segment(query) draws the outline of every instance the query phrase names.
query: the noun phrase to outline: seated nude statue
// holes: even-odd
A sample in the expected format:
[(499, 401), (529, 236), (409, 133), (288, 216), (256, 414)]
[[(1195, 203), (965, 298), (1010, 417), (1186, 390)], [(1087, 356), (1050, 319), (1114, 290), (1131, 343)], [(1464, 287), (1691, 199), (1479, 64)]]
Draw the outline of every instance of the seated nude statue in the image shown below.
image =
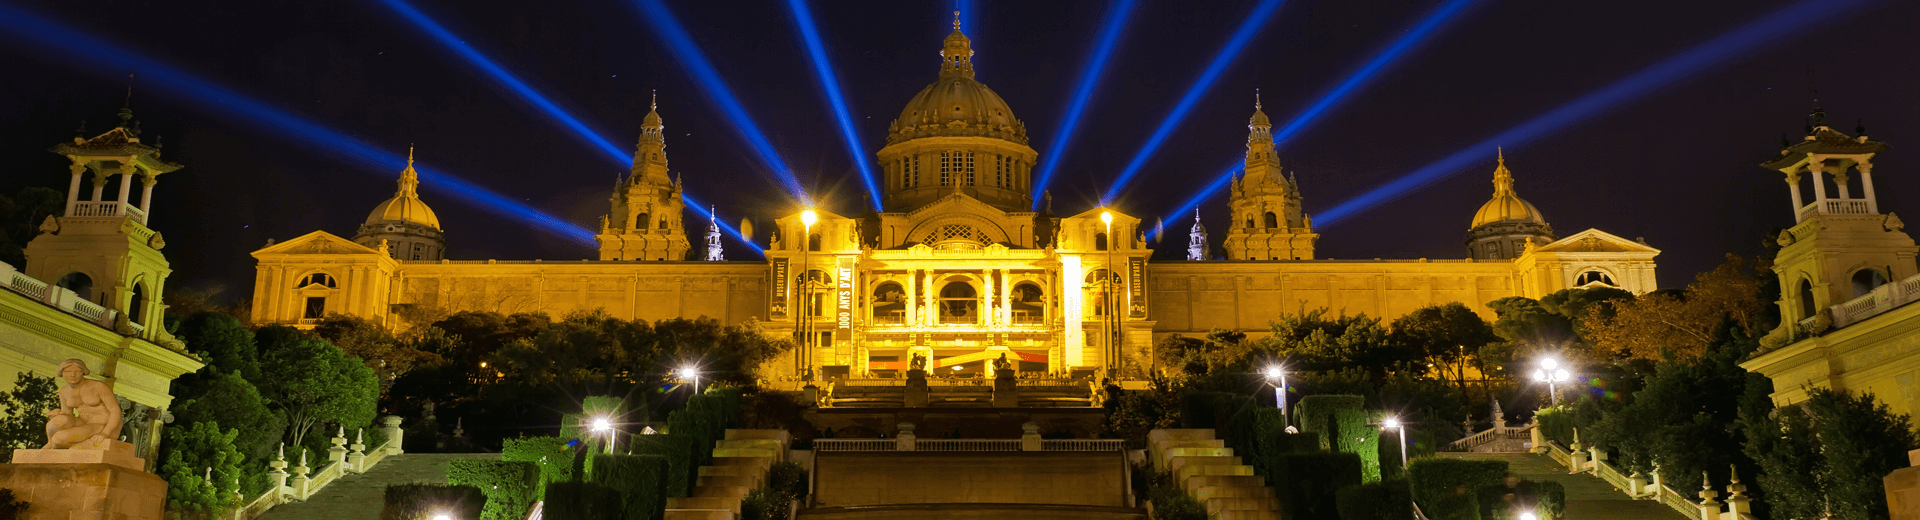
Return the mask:
[(105, 383), (85, 378), (90, 372), (83, 360), (69, 359), (59, 365), (59, 375), (67, 384), (58, 390), (59, 408), (46, 412), (49, 419), (46, 429), (50, 441), (41, 449), (65, 449), (84, 444), (84, 448), (105, 449), (122, 427), (122, 414), (115, 395)]

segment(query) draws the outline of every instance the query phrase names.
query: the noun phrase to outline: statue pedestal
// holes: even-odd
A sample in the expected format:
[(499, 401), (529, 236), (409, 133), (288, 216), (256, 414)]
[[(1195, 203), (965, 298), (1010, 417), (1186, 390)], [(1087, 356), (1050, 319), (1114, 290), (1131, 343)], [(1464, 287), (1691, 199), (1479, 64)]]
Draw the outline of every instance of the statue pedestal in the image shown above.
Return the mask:
[(927, 371), (923, 369), (910, 369), (908, 373), (905, 389), (904, 406), (911, 408), (924, 407), (928, 406), (930, 399), (930, 391), (927, 380)]
[(992, 405), (997, 408), (1017, 408), (1019, 404), (1019, 397), (1017, 387), (1017, 381), (1012, 371), (1004, 370), (994, 380), (992, 399)]
[(24, 518), (31, 520), (163, 520), (167, 483), (158, 476), (143, 471), (144, 461), (134, 455), (133, 445), (120, 441), (109, 441), (104, 449), (16, 450), (12, 464), (0, 464), (0, 487), (14, 490), (16, 497), (32, 505)]

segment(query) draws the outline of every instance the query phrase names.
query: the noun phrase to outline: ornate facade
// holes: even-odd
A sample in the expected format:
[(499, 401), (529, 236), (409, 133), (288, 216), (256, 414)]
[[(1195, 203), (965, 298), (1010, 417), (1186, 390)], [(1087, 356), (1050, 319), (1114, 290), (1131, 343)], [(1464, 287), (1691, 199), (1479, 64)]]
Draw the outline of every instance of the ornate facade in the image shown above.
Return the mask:
[[(1600, 284), (1642, 293), (1654, 289), (1654, 248), (1592, 229), (1555, 242), (1548, 233), (1500, 258), (1340, 261), (1316, 259), (1314, 232), (1297, 182), (1282, 172), (1268, 121), (1257, 101), (1247, 140), (1246, 173), (1233, 181), (1224, 261), (1210, 261), (1206, 233), (1195, 221), (1187, 260), (1153, 260), (1140, 219), (1117, 208), (1082, 208), (1062, 217), (1046, 201), (1034, 212), (1029, 170), (1037, 158), (1020, 121), (1001, 97), (976, 79), (971, 42), (957, 25), (943, 43), (938, 77), (909, 101), (876, 154), (883, 171), (883, 211), (854, 216), (808, 207), (774, 219), (764, 261), (687, 261), (679, 182), (669, 180), (658, 113), (648, 114), (630, 175), (618, 185), (601, 235), (599, 261), (413, 261), (318, 231), (253, 253), (259, 262), (254, 314), (258, 322), (302, 323), (334, 312), (366, 315), (402, 327), (395, 311), (414, 309), (566, 312), (599, 309), (621, 318), (654, 319), (707, 316), (733, 323), (755, 320), (766, 334), (797, 339), (803, 348), (762, 371), (774, 379), (858, 377), (904, 371), (916, 356), (927, 357), (929, 369), (984, 371), (1002, 355), (1026, 372), (1140, 374), (1143, 350), (1161, 336), (1231, 329), (1261, 333), (1276, 316), (1312, 306), (1392, 318), (1428, 305), (1460, 301), (1491, 318), (1485, 302), (1508, 296), (1538, 297), (1564, 288)], [(714, 225), (710, 221), (707, 258), (717, 260)]]

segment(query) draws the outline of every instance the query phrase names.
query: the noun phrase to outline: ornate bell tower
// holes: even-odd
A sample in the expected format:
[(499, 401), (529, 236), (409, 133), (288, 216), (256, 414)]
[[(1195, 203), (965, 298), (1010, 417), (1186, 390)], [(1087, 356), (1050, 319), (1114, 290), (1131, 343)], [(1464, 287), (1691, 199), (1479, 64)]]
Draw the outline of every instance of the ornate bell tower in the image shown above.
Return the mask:
[[(171, 267), (159, 250), (166, 245), (160, 234), (148, 227), (151, 211), (152, 190), (158, 176), (184, 167), (161, 159), (159, 147), (142, 143), (130, 109), (120, 110), (118, 127), (91, 138), (78, 135), (50, 150), (70, 160), (71, 181), (64, 211), (60, 217), (49, 217), (39, 226), (42, 233), (26, 245), (27, 276), (52, 282), (82, 298), (119, 313), (115, 327), (120, 333), (159, 342), (171, 339), (159, 325), (164, 307), (160, 301)], [(110, 200), (102, 197), (110, 184), (117, 188), (117, 196)], [(136, 202), (132, 188), (136, 182), (142, 186)]]
[(608, 217), (603, 217), (602, 228), (596, 238), (599, 244), (601, 260), (686, 260), (690, 246), (682, 219), (684, 204), (678, 179), (669, 179), (663, 131), (664, 126), (658, 113), (656, 100), (643, 122), (643, 127), (629, 176), (617, 184), (611, 200), (612, 210)]
[(1244, 175), (1234, 180), (1231, 188), (1229, 232), (1222, 246), (1229, 260), (1289, 260), (1312, 259), (1317, 235), (1312, 232), (1310, 218), (1303, 214), (1301, 208), (1302, 199), (1296, 182), (1284, 176), (1275, 153), (1270, 121), (1256, 97), (1256, 109), (1250, 121)]
[[(1760, 165), (1785, 174), (1797, 224), (1778, 235), (1781, 248), (1772, 267), (1781, 280), (1782, 330), (1816, 332), (1832, 326), (1846, 326), (1846, 316), (1835, 316), (1836, 306), (1869, 294), (1882, 285), (1916, 275), (1916, 245), (1897, 216), (1879, 213), (1871, 174), (1873, 157), (1889, 148), (1886, 143), (1870, 140), (1862, 127), (1856, 129), (1857, 136), (1849, 136), (1826, 125), (1824, 110), (1815, 108), (1807, 135), (1798, 143), (1783, 141), (1781, 155)], [(1814, 195), (1810, 202), (1802, 199), (1809, 185)]]

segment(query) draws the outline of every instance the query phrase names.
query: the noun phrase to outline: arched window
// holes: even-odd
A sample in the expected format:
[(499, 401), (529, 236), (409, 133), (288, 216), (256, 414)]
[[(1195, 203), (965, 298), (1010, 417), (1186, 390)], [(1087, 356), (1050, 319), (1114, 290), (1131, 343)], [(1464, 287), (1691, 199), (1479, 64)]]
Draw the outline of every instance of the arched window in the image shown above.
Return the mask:
[(808, 241), (808, 251), (820, 251), (822, 239), (820, 234), (816, 233), (810, 235)]
[(1582, 287), (1596, 283), (1604, 285), (1618, 287), (1606, 273), (1596, 270), (1583, 271), (1578, 275), (1574, 285), (1577, 287)]
[(978, 322), (978, 314), (979, 302), (977, 292), (970, 283), (963, 281), (953, 281), (944, 285), (939, 292), (939, 301), (940, 323), (964, 324)]
[(305, 288), (313, 286), (317, 286), (331, 289), (337, 287), (335, 278), (325, 273), (316, 272), (303, 277), (302, 281), (298, 285), (299, 288)]
[(635, 219), (635, 224), (634, 225), (643, 229), (651, 222), (650, 214), (646, 213), (639, 213)]
[(145, 294), (143, 283), (136, 281), (132, 288), (132, 295), (127, 310), (128, 319), (133, 323), (144, 325), (144, 308), (147, 303), (147, 297)]
[(1855, 272), (1851, 278), (1854, 298), (1858, 298), (1867, 294), (1876, 288), (1888, 283), (1888, 277), (1877, 269), (1867, 268)]
[(1104, 251), (1108, 249), (1108, 236), (1104, 233), (1096, 233), (1094, 240), (1095, 250)]
[(1045, 323), (1045, 311), (1044, 292), (1038, 285), (1031, 282), (1022, 282), (1015, 285), (1011, 291), (1010, 316), (1012, 323), (1019, 324), (1034, 324)]
[(1813, 289), (1809, 280), (1803, 279), (1798, 290), (1800, 302), (1801, 319), (1806, 319), (1815, 316), (1817, 312)]
[(92, 290), (93, 282), (89, 276), (80, 272), (73, 272), (61, 277), (56, 283), (57, 286), (67, 289), (73, 292), (81, 299), (91, 301), (93, 300)]
[(1272, 212), (1266, 212), (1264, 215), (1264, 223), (1266, 228), (1278, 228), (1279, 226), (1277, 215)]

